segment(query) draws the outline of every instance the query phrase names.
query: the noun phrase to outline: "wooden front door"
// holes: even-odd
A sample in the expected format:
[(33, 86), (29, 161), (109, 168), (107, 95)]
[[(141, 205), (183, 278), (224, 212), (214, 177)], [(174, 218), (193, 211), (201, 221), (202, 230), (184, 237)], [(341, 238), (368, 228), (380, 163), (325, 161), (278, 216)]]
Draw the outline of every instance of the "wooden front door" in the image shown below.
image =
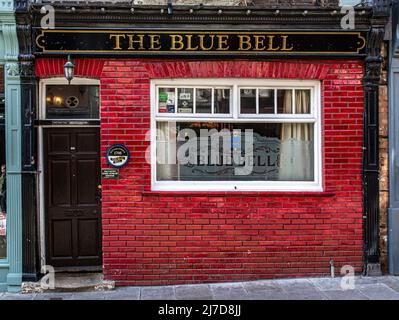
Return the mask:
[(99, 186), (101, 182), (100, 169), (100, 141), (98, 128), (56, 128), (52, 129), (44, 129), (44, 150), (46, 225), (46, 244), (47, 264), (57, 267), (98, 266), (102, 265), (101, 248), (101, 212)]

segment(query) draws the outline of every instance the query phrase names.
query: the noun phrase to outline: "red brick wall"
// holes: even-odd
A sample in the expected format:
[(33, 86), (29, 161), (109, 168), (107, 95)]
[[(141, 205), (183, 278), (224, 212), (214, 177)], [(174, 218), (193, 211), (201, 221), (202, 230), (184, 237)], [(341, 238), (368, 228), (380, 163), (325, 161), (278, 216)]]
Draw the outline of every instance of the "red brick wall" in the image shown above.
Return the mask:
[[(101, 145), (103, 154), (108, 146), (114, 143), (125, 143), (129, 148), (132, 156), (129, 165), (121, 170), (120, 180), (103, 180), (103, 261), (105, 278), (116, 280), (119, 285), (148, 285), (246, 280), (285, 277), (318, 276), (329, 274), (329, 260), (334, 259), (337, 273), (341, 265), (353, 265), (359, 273), (362, 267), (362, 189), (361, 185), (363, 122), (363, 89), (362, 85), (363, 65), (355, 61), (345, 62), (328, 61), (298, 62), (205, 61), (179, 62), (117, 60), (105, 61), (101, 75)], [(150, 127), (150, 78), (219, 77), (317, 79), (322, 81), (323, 175), (325, 191), (320, 193), (180, 193), (150, 192), (150, 167), (145, 160), (145, 152), (149, 145), (144, 136)], [(98, 71), (79, 75), (97, 77)], [(53, 76), (60, 72), (54, 68)], [(101, 166), (106, 167), (105, 158)]]

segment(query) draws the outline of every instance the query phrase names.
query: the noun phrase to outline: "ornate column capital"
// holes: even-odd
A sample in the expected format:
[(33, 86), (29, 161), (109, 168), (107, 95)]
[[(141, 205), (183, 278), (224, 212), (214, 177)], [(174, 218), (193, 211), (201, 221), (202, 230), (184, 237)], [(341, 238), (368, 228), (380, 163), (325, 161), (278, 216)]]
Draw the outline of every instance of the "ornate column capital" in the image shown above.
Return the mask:
[(368, 47), (367, 49), (368, 55), (365, 60), (365, 72), (364, 81), (365, 89), (369, 90), (378, 86), (380, 81), (381, 75), (381, 70), (383, 59), (381, 54), (381, 50), (384, 38), (384, 28), (376, 27), (378, 28), (372, 28), (369, 35)]
[(6, 72), (8, 78), (18, 78), (20, 74), (19, 63), (17, 62), (9, 62), (5, 64), (5, 68)]

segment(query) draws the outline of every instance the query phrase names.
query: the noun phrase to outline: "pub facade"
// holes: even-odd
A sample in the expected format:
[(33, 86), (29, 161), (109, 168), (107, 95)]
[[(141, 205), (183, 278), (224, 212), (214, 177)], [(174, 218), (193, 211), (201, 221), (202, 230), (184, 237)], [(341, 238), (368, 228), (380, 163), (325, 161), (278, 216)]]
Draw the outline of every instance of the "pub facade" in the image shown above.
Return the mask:
[[(24, 280), (35, 280), (46, 265), (61, 271), (102, 271), (105, 279), (116, 281), (118, 285), (157, 285), (330, 275), (345, 266), (357, 274), (377, 271), (379, 266), (378, 201), (378, 85), (381, 62), (380, 51), (387, 15), (365, 4), (353, 8), (355, 28), (342, 28), (344, 14), (335, 0), (318, 3), (304, 1), (300, 5), (255, 1), (252, 6), (194, 5), (132, 5), (130, 1), (113, 3), (99, 2), (16, 1), (21, 74), (21, 102), (24, 108), (21, 125), (22, 151), (23, 273)], [(42, 25), (53, 8), (55, 13), (55, 26)]]

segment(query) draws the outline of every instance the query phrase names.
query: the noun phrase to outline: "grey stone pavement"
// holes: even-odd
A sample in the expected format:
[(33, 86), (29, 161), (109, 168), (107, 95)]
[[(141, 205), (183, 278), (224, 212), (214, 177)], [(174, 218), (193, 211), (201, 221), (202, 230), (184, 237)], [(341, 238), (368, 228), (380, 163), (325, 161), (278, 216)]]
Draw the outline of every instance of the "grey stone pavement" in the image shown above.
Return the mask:
[(341, 286), (342, 278), (314, 278), (298, 279), (268, 280), (245, 282), (209, 284), (165, 286), (159, 287), (118, 287), (113, 291), (73, 292), (62, 292), (27, 294), (0, 293), (0, 300), (399, 300), (399, 277), (389, 276), (381, 277), (354, 277), (354, 287), (344, 291)]

